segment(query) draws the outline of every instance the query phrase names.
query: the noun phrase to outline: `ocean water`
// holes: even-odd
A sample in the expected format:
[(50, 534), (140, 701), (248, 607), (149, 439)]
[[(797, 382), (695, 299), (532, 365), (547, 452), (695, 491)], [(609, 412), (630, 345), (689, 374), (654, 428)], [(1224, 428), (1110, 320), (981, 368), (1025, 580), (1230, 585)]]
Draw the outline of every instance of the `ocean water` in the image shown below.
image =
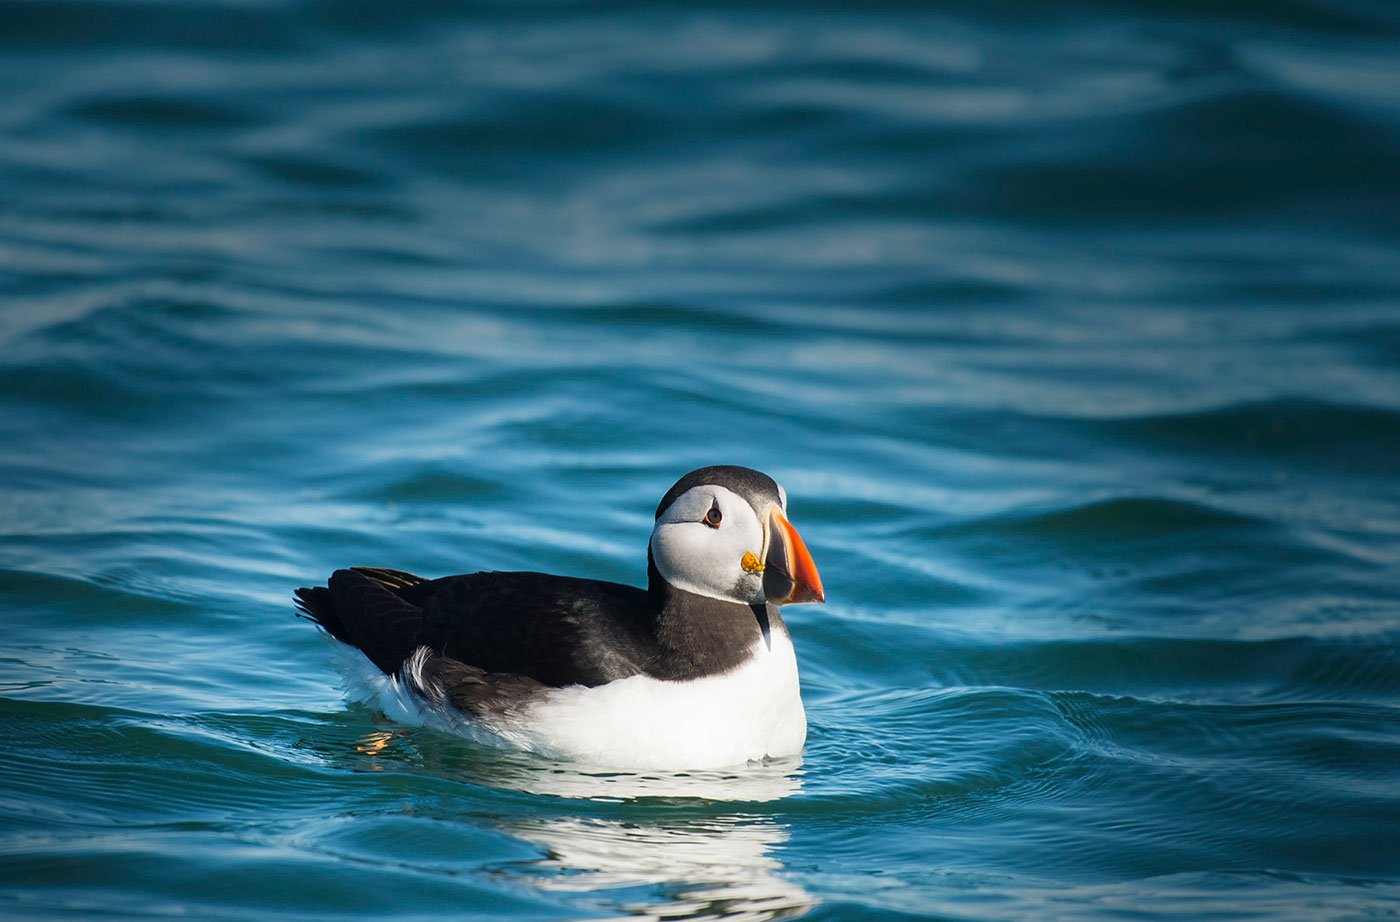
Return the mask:
[[(0, 721), (0, 915), (7, 919), (439, 919), (1320, 920), (1400, 917), (1400, 6), (1381, 0), (932, 4), (711, 4), (8, 0), (0, 4)], [(642, 583), (653, 505), (680, 473), (712, 462), (752, 465), (780, 479), (827, 588), (828, 604), (790, 609), (811, 733), (802, 757), (725, 772), (627, 774), (559, 764), (392, 722), (350, 697), (335, 651), (291, 610), (290, 591), (353, 563), (439, 573), (523, 568)]]

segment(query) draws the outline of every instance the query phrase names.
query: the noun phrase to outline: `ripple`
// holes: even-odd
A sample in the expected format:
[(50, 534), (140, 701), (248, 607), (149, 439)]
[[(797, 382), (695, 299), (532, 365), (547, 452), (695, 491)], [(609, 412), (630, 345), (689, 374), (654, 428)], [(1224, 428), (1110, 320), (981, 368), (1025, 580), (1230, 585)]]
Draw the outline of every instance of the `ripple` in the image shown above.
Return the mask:
[(939, 528), (931, 537), (960, 537), (992, 535), (1038, 538), (1087, 540), (1109, 544), (1146, 538), (1179, 537), (1181, 533), (1257, 528), (1264, 523), (1251, 517), (1192, 502), (1148, 497), (1121, 497), (1015, 518), (1001, 517), (993, 520), (950, 525)]
[(355, 492), (353, 496), (358, 499), (387, 502), (440, 503), (468, 503), (485, 500), (499, 500), (511, 492), (508, 484), (470, 474), (464, 471), (433, 466), (429, 466), (415, 473), (406, 473), (396, 464), (393, 480), (380, 486)]
[(620, 147), (635, 147), (662, 136), (661, 122), (634, 107), (584, 96), (542, 93), (527, 102), (519, 102), (503, 111), (488, 109), (478, 112), (436, 115), (430, 120), (379, 129), (370, 135), (369, 142), (450, 174), (493, 175), (512, 176), (514, 159), (528, 152), (533, 161), (548, 151), (557, 157), (577, 156), (602, 150), (614, 151)]
[(292, 51), (298, 44), (286, 30), (275, 28), (278, 20), (258, 10), (219, 6), (186, 10), (146, 3), (114, 5), (86, 0), (68, 0), (33, 2), (22, 1), (6, 5), (0, 20), (0, 32), (7, 46), (32, 49), (115, 48), (136, 46), (153, 47), (189, 47), (212, 51), (237, 51), (257, 47), (265, 50)]
[(1396, 452), (1400, 450), (1400, 412), (1380, 407), (1329, 404), (1313, 401), (1282, 398), (1183, 414), (1118, 420), (1100, 425), (1106, 435), (1127, 438), (1168, 451), (1190, 450), (1226, 457), (1305, 466), (1323, 470), (1354, 470), (1360, 473), (1380, 473), (1394, 470)]
[[(270, 177), (287, 184), (315, 189), (379, 189), (388, 185), (389, 180), (381, 173), (358, 166), (326, 159), (315, 159), (302, 156), (266, 154), (246, 157), (245, 162)], [(385, 216), (392, 216), (393, 212), (385, 211)]]
[[(1077, 161), (1027, 168), (1021, 164), (1014, 172), (982, 178), (987, 188), (998, 188), (996, 201), (969, 201), (962, 207), (997, 207), (1004, 213), (1043, 219), (1130, 220), (1139, 213), (1166, 216), (1223, 216), (1287, 208), (1306, 197), (1326, 196), (1334, 202), (1351, 200), (1358, 209), (1374, 195), (1394, 195), (1397, 189), (1379, 154), (1339, 153), (1374, 150), (1370, 126), (1346, 113), (1285, 94), (1252, 91), (1222, 94), (1158, 117), (1152, 130), (1164, 141), (1130, 162), (1114, 156), (1098, 162)], [(1340, 147), (1290, 148), (1297, 165), (1289, 170), (1292, 180), (1280, 185), (1276, 174), (1262, 175), (1255, 166), (1267, 151), (1258, 139), (1280, 131), (1304, 130), (1310, 138), (1345, 138)], [(1314, 173), (1309, 165), (1321, 159), (1334, 165), (1324, 173)]]
[(204, 131), (240, 129), (256, 122), (251, 113), (208, 101), (197, 101), (172, 97), (150, 96), (130, 96), (94, 99), (71, 106), (70, 111), (74, 117), (114, 126), (128, 126), (141, 129)]

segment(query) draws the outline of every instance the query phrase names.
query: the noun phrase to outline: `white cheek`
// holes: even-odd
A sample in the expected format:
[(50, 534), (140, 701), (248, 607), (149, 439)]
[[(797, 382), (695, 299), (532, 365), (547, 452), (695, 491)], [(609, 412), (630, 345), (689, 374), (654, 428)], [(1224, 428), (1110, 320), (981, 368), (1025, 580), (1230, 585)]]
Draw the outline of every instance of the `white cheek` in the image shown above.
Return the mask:
[(761, 535), (755, 527), (750, 531), (742, 520), (731, 525), (728, 521), (718, 529), (696, 522), (681, 522), (659, 525), (652, 534), (651, 546), (653, 559), (660, 574), (671, 585), (696, 594), (725, 600), (752, 603), (763, 599), (761, 574), (744, 572), (741, 563), (744, 553), (761, 545)]

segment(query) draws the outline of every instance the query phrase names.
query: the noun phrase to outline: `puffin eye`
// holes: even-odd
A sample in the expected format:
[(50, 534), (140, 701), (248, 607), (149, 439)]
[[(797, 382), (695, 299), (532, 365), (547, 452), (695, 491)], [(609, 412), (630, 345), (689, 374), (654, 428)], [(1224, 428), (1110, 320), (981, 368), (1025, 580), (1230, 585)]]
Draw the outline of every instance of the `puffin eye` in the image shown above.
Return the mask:
[(709, 509), (704, 518), (704, 522), (711, 527), (716, 528), (719, 526), (722, 520), (722, 515), (721, 511), (716, 503)]

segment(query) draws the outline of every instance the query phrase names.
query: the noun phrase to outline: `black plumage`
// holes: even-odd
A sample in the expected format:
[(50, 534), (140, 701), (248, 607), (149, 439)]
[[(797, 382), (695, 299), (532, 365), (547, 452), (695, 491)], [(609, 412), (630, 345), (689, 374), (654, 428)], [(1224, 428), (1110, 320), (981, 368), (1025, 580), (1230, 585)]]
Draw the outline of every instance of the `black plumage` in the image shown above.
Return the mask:
[[(648, 588), (533, 572), (484, 572), (430, 579), (397, 570), (359, 567), (335, 571), (326, 585), (295, 590), (299, 610), (338, 640), (358, 648), (382, 673), (405, 676), (422, 694), (470, 714), (500, 709), (542, 689), (577, 685), (593, 687), (636, 675), (680, 681), (726, 672), (748, 659), (759, 640), (771, 641), (771, 630), (786, 630), (776, 605), (727, 601), (680, 590), (662, 578), (648, 552)], [(756, 510), (780, 500), (777, 485), (767, 476), (745, 468), (709, 467), (687, 474), (663, 498), (657, 517), (679, 496), (696, 484), (719, 483), (745, 497)]]
[(297, 604), (304, 613), (339, 640), (359, 648), (380, 670), (393, 675), (419, 646), (492, 672), (525, 675), (551, 687), (575, 684), (594, 686), (636, 674), (680, 680), (732, 667), (779, 616), (774, 606), (751, 606), (703, 597), (671, 588), (652, 570), (652, 581), (661, 587), (647, 590), (615, 583), (532, 572), (487, 572), (428, 579), (400, 571), (360, 567), (335, 571), (327, 586), (296, 589)]

